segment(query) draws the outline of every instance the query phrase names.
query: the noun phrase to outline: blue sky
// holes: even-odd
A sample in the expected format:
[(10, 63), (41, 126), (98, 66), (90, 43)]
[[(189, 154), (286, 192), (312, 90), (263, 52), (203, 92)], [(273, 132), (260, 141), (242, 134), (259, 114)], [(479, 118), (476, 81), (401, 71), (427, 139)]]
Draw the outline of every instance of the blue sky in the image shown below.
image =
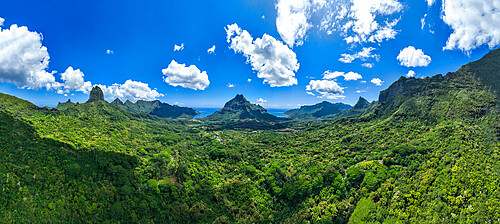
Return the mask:
[[(88, 89), (97, 84), (103, 87), (108, 100), (118, 97), (123, 100), (156, 99), (169, 103), (193, 107), (220, 107), (227, 101), (240, 93), (253, 103), (259, 103), (268, 108), (291, 108), (306, 104), (313, 104), (324, 100), (354, 104), (361, 95), (371, 101), (378, 99), (378, 94), (401, 76), (413, 75), (418, 78), (457, 70), (462, 65), (478, 59), (500, 44), (499, 14), (499, 0), (486, 1), (474, 0), (437, 1), (423, 0), (404, 1), (392, 0), (343, 0), (331, 1), (321, 0), (273, 1), (269, 0), (213, 1), (136, 1), (126, 0), (52, 1), (3, 0), (0, 9), (0, 24), (3, 24), (0, 39), (0, 92), (15, 95), (41, 106), (53, 106), (70, 98), (74, 101), (86, 102)], [(33, 55), (27, 63), (26, 55)], [(183, 46), (175, 51), (174, 45)], [(207, 51), (215, 45), (213, 53)]]

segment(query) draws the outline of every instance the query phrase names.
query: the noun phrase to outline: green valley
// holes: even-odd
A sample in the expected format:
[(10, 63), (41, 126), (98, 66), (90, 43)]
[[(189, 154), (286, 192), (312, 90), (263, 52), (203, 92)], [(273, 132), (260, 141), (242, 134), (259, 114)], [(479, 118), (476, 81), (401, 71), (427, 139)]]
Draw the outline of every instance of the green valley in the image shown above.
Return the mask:
[(261, 106), (249, 102), (240, 94), (225, 104), (224, 108), (205, 118), (193, 118), (197, 111), (156, 101), (122, 102), (118, 99), (108, 104), (98, 86), (93, 88), (86, 103), (65, 102), (54, 108), (41, 108), (29, 102), (10, 95), (0, 93), (0, 222), (5, 223), (500, 223), (500, 101), (499, 90), (500, 50), (493, 50), (478, 61), (467, 64), (456, 72), (420, 79), (402, 77), (380, 93), (378, 101), (370, 102), (362, 98), (353, 106), (326, 102), (289, 111), (290, 118), (280, 118), (270, 114)]

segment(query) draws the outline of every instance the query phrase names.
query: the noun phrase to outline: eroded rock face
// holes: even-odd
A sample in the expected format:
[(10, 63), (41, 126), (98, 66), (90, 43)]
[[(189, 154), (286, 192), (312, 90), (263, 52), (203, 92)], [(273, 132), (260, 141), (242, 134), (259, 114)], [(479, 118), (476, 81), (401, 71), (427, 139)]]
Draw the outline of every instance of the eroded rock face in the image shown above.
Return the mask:
[(102, 101), (104, 101), (104, 95), (102, 91), (98, 86), (94, 86), (91, 91), (90, 93), (89, 100), (87, 102)]

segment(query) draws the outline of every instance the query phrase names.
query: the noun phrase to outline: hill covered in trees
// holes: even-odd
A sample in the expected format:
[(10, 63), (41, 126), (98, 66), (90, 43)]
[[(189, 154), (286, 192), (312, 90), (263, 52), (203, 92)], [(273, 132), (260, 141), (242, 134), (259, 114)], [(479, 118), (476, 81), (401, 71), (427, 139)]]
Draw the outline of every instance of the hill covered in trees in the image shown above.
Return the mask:
[[(467, 64), (456, 72), (419, 79), (402, 77), (381, 93), (378, 101), (370, 103), (361, 98), (353, 108), (342, 111), (351, 115), (328, 122), (278, 120), (259, 106), (251, 104), (240, 94), (212, 117), (205, 119), (169, 119), (142, 113), (132, 113), (102, 100), (96, 100), (59, 110), (48, 110), (12, 96), (0, 94), (0, 218), (5, 223), (81, 222), (135, 223), (262, 223), (497, 223), (500, 219), (500, 125), (498, 87), (500, 51), (494, 50), (478, 61)], [(229, 123), (233, 124), (239, 120), (280, 124), (282, 129), (251, 129), (251, 125), (241, 129), (207, 128), (215, 122), (221, 125)]]
[(293, 109), (285, 112), (284, 114), (289, 116), (289, 118), (296, 119), (307, 119), (324, 117), (332, 115), (336, 115), (341, 113), (346, 110), (351, 108), (353, 106), (342, 103), (332, 103), (325, 101), (319, 103), (314, 105), (310, 105), (302, 106), (298, 109)]

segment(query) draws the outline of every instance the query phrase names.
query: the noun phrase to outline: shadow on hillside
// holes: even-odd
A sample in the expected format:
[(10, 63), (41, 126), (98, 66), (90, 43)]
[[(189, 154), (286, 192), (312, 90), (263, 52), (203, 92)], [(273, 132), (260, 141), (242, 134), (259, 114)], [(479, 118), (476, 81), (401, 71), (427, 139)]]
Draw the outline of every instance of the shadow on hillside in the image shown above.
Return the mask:
[[(2, 180), (3, 194), (0, 200), (0, 207), (10, 212), (5, 216), (0, 213), (0, 218), (22, 223), (39, 221), (50, 222), (66, 220), (73, 222), (102, 222), (96, 215), (100, 213), (99, 217), (108, 220), (118, 220), (129, 219), (129, 213), (130, 207), (126, 201), (140, 193), (139, 179), (134, 172), (139, 160), (134, 156), (113, 152), (107, 152), (100, 150), (79, 150), (68, 144), (53, 139), (40, 137), (32, 126), (28, 122), (14, 117), (8, 113), (0, 110), (0, 174), (7, 176), (7, 181)], [(32, 201), (44, 201), (41, 205)], [(107, 214), (102, 215), (104, 210)]]

